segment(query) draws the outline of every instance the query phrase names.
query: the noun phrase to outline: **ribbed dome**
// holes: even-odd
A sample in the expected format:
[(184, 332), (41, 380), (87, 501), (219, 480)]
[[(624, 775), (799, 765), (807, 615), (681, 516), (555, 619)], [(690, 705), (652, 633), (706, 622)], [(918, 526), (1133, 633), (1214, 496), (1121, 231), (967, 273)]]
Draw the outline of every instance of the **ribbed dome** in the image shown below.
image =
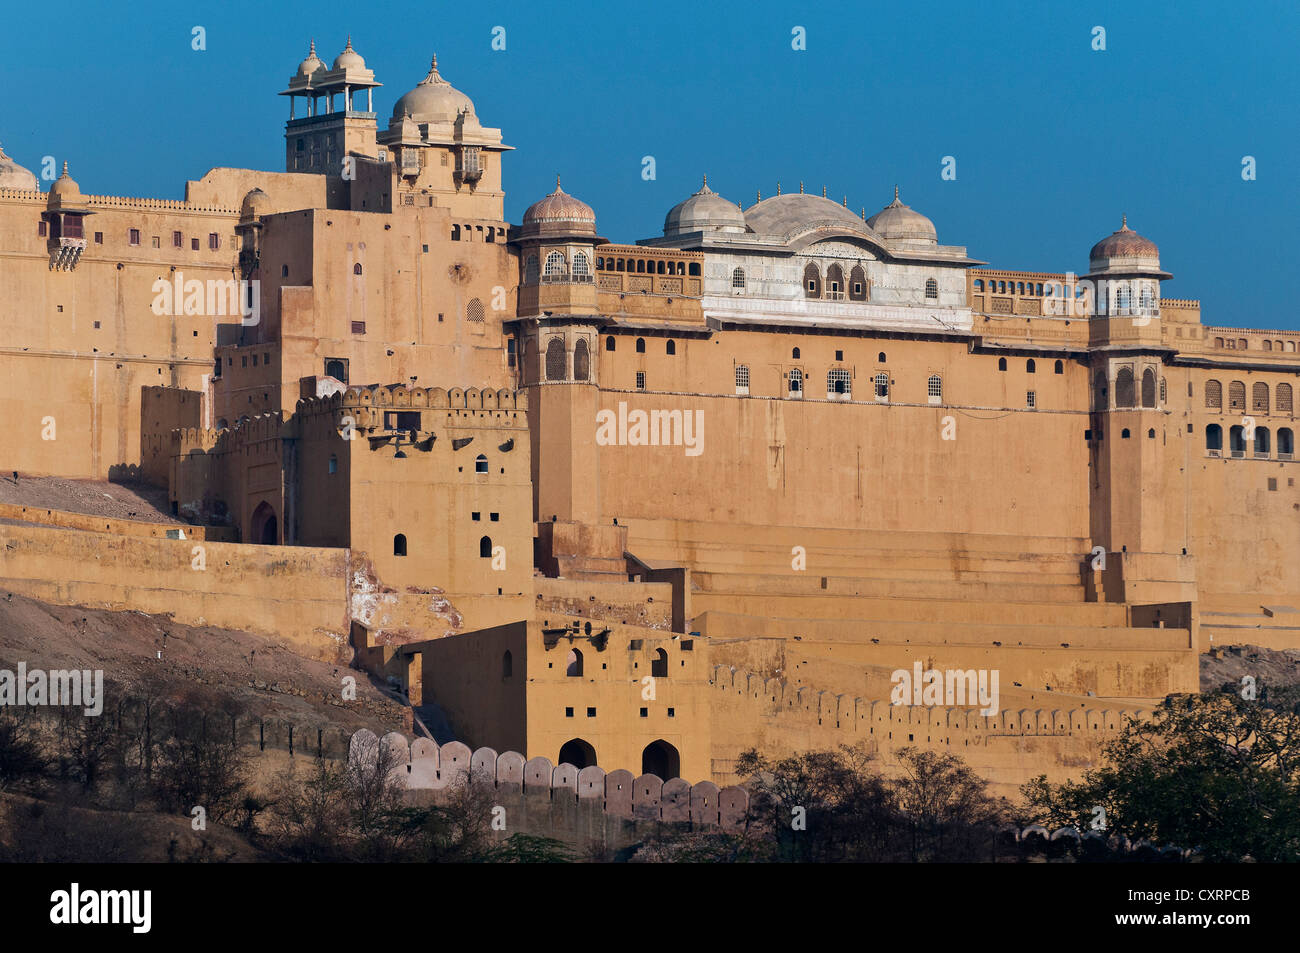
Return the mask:
[(241, 205), (241, 211), (240, 215), (241, 221), (251, 220), (260, 217), (269, 210), (269, 198), (264, 191), (259, 188), (255, 188), (246, 194)]
[(858, 216), (828, 198), (800, 192), (774, 196), (763, 200), (744, 211), (744, 218), (749, 228), (757, 234), (779, 236), (828, 223), (837, 226), (861, 230), (864, 226)]
[(1090, 252), (1090, 263), (1117, 258), (1131, 258), (1158, 259), (1159, 251), (1155, 243), (1131, 230), (1127, 226), (1126, 216), (1123, 217), (1121, 228), (1094, 245)]
[(719, 229), (743, 232), (747, 230), (744, 214), (738, 206), (709, 189), (705, 175), (702, 188), (669, 211), (665, 219), (663, 231), (666, 237), (687, 233)]
[(413, 89), (398, 99), (393, 108), (393, 120), (400, 120), (407, 116), (417, 122), (454, 122), (462, 112), (474, 115), (474, 106), (469, 97), (452, 86), (438, 74), (436, 56), (434, 54), (428, 75)]
[(901, 202), (896, 187), (894, 201), (867, 220), (867, 225), (887, 241), (915, 241), (937, 244), (937, 233), (932, 221)]
[(345, 48), (334, 61), (333, 66), (333, 70), (351, 69), (365, 70), (365, 63), (363, 58), (353, 50), (349, 35)]
[(317, 55), (313, 38), (311, 42), (308, 56), (303, 60), (298, 69), (298, 75), (302, 77), (309, 77), (319, 70), (325, 69), (325, 64)]
[(29, 170), (18, 164), (5, 153), (2, 147), (0, 147), (0, 188), (27, 190), (38, 190), (39, 186), (35, 175)]
[(556, 190), (528, 208), (523, 217), (523, 227), (528, 230), (560, 227), (595, 235), (595, 213), (590, 207), (580, 200), (564, 192), (557, 177)]

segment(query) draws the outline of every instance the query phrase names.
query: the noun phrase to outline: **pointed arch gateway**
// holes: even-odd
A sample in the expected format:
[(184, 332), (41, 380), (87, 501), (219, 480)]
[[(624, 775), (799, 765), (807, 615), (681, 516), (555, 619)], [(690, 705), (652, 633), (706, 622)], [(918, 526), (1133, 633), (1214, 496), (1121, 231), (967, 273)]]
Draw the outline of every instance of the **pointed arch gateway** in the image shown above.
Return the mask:
[(642, 774), (649, 774), (654, 775), (664, 781), (670, 780), (680, 776), (680, 755), (675, 746), (661, 739), (657, 739), (645, 747), (642, 754)]
[(580, 738), (573, 738), (563, 744), (560, 749), (557, 764), (569, 764), (579, 769), (596, 766), (598, 763), (594, 747), (588, 742)]

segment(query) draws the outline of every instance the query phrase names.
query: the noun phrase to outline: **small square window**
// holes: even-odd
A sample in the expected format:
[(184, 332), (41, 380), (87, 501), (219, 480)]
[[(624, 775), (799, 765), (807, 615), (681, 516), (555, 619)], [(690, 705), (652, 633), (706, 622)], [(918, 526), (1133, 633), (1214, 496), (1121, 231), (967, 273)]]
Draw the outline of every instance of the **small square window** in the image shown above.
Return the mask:
[(93, 325), (95, 329), (100, 329), (101, 325), (101, 321), (95, 321), (94, 320)]
[(587, 711), (587, 717), (591, 718), (596, 717), (597, 708), (593, 707), (588, 707), (586, 711)]
[(675, 708), (671, 707), (667, 709), (667, 716), (671, 718), (675, 716)]
[(640, 711), (640, 717), (644, 718), (648, 717), (648, 707), (641, 707), (639, 711)]
[(472, 512), (471, 517), (473, 521), (480, 521), (481, 516), (480, 512)]
[(1277, 491), (1277, 478), (1268, 478), (1268, 491)]
[(490, 521), (495, 522), (499, 521), (499, 513), (494, 512), (489, 514)]
[(574, 707), (565, 707), (565, 717), (571, 718), (574, 717)]
[(351, 321), (351, 334), (366, 334), (366, 322), (362, 321)]
[(96, 244), (103, 244), (103, 233), (98, 231), (94, 233), (94, 240)]
[(427, 254), (429, 251), (429, 247), (427, 244), (423, 244), (422, 249), (423, 249), (423, 253)]
[(57, 312), (62, 313), (63, 313), (64, 309), (63, 305), (57, 305)]

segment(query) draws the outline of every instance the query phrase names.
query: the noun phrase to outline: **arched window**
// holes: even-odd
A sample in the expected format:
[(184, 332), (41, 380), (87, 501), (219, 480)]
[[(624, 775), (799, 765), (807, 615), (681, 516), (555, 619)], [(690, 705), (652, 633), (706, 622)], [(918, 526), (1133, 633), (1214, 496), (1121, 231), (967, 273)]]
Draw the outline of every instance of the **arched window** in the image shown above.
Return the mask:
[(1278, 454), (1280, 459), (1291, 459), (1294, 452), (1294, 442), (1293, 431), (1289, 428), (1279, 428), (1277, 436), (1277, 444)]
[(1129, 439), (1131, 436), (1131, 431), (1127, 428), (1123, 428), (1121, 435), (1122, 439)]
[(1293, 412), (1292, 387), (1289, 383), (1279, 383), (1276, 389), (1276, 410), (1278, 414), (1290, 414)]
[(926, 280), (925, 287), (925, 297), (928, 299), (938, 299), (938, 283), (936, 279), (931, 278)]
[(642, 775), (652, 775), (662, 780), (676, 779), (680, 774), (680, 755), (676, 748), (662, 739), (658, 739), (645, 747), (642, 754)]
[(1141, 392), (1141, 397), (1142, 407), (1147, 408), (1154, 408), (1156, 405), (1156, 377), (1152, 368), (1149, 367), (1144, 369), (1142, 377)]
[(821, 298), (821, 275), (816, 265), (809, 263), (805, 266), (804, 273), (804, 286), (805, 296), (809, 298)]
[(451, 228), (451, 241), (459, 241), (461, 237), (460, 228), (460, 224), (453, 224)]
[(582, 739), (574, 738), (565, 743), (560, 750), (557, 764), (568, 764), (580, 770), (589, 767), (595, 767), (598, 763), (594, 747)]
[(1115, 405), (1119, 408), (1132, 408), (1135, 404), (1136, 390), (1133, 370), (1128, 367), (1122, 367), (1116, 377), (1116, 392)]
[(607, 336), (605, 344), (605, 348), (607, 352), (612, 352), (616, 350), (615, 336)]
[(1005, 357), (998, 359), (998, 371), (1007, 371), (1007, 362)]
[(1054, 366), (1054, 373), (1059, 375), (1062, 374), (1064, 369), (1062, 360), (1056, 360)]
[(1131, 309), (1131, 291), (1128, 283), (1122, 283), (1118, 286), (1116, 298), (1117, 314), (1127, 314)]
[(1210, 380), (1206, 382), (1205, 391), (1205, 407), (1209, 409), (1222, 410), (1222, 386), (1220, 382), (1216, 380)]
[(843, 271), (839, 264), (835, 263), (828, 268), (826, 279), (828, 296), (833, 299), (842, 300), (845, 296), (845, 292)]
[(789, 393), (793, 396), (801, 396), (803, 387), (803, 378), (802, 371), (798, 368), (793, 368), (789, 374)]
[(407, 554), (407, 537), (403, 534), (396, 534), (393, 539), (393, 552), (395, 556), (405, 557)]
[(851, 300), (862, 301), (868, 300), (868, 287), (864, 269), (859, 265), (855, 265), (850, 272), (849, 285), (849, 296)]
[(481, 324), (484, 323), (484, 311), (483, 304), (478, 297), (469, 300), (466, 310), (466, 317), (468, 322)]
[(1268, 428), (1264, 427), (1256, 427), (1255, 431), (1254, 446), (1254, 456), (1259, 457), (1268, 457), (1271, 451), (1270, 432)]
[(589, 368), (590, 362), (588, 345), (586, 339), (581, 338), (575, 343), (573, 360), (574, 368), (574, 380), (585, 381), (589, 379)]
[(878, 356), (877, 361), (882, 364), (887, 362), (886, 352), (878, 352)]
[(738, 267), (733, 270), (731, 283), (734, 291), (743, 291), (746, 286), (746, 280), (743, 268)]
[(983, 279), (974, 279), (973, 286), (973, 291), (983, 291)]
[(566, 272), (566, 262), (562, 253), (558, 251), (552, 251), (546, 256), (544, 270), (544, 276), (548, 277), (563, 276)]
[(502, 677), (507, 678), (512, 677), (513, 671), (513, 659), (512, 654), (508, 649), (503, 653), (502, 660)]
[(792, 359), (800, 359), (800, 350), (797, 346), (792, 349)]
[(1224, 339), (1221, 337), (1216, 337), (1214, 340), (1214, 348), (1224, 348)]
[(478, 473), (485, 474), (489, 472), (487, 456), (483, 454), (479, 454), (476, 458), (475, 463), (475, 472)]
[(736, 365), (735, 370), (735, 386), (737, 394), (748, 394), (750, 378), (749, 373), (749, 368), (745, 365)]
[(875, 388), (875, 396), (877, 400), (888, 400), (889, 394), (889, 378), (887, 374), (882, 372), (876, 375), (874, 380)]
[(583, 674), (583, 653), (578, 649), (574, 648), (569, 651), (566, 661), (566, 677), (581, 677)]
[(1218, 424), (1211, 424), (1206, 427), (1206, 450), (1213, 455), (1218, 455), (1222, 450), (1222, 427)]
[(829, 371), (827, 377), (827, 396), (832, 399), (837, 398), (849, 399), (851, 395), (851, 378), (848, 370), (836, 368)]
[(1031, 374), (1036, 373), (1036, 364), (1035, 360), (1031, 358), (1026, 361), (1026, 372)]
[(1107, 380), (1104, 370), (1097, 370), (1094, 375), (1093, 399), (1093, 409), (1096, 411), (1104, 411), (1108, 409)]
[(362, 275), (363, 271), (361, 263), (355, 263), (353, 269), (353, 275)]
[(539, 275), (538, 258), (536, 254), (529, 254), (525, 261), (525, 283), (536, 283)]
[(667, 651), (662, 648), (657, 648), (651, 662), (651, 676), (657, 679), (665, 678), (669, 677), (669, 657)]
[(343, 383), (347, 383), (347, 371), (345, 361), (338, 359), (331, 359), (326, 361), (325, 366), (325, 374), (338, 380)]
[(1235, 425), (1230, 428), (1229, 435), (1229, 449), (1233, 457), (1244, 457), (1245, 453), (1245, 449), (1244, 427), (1240, 425)]
[(1267, 339), (1262, 342), (1263, 350), (1266, 351), (1272, 351), (1272, 341)]
[(1148, 439), (1154, 439), (1156, 435), (1154, 428), (1148, 430)]
[(666, 343), (666, 355), (676, 355), (676, 350), (675, 342), (673, 339), (669, 339)]
[(635, 349), (636, 353), (645, 353), (645, 340), (642, 338), (637, 338), (635, 345)]
[(927, 389), (929, 403), (936, 404), (942, 402), (942, 378), (938, 375), (932, 375), (928, 378)]
[(585, 277), (591, 274), (588, 255), (584, 252), (580, 251), (574, 254), (572, 272), (575, 277)]
[(1252, 385), (1252, 391), (1251, 412), (1261, 414), (1268, 415), (1270, 403), (1269, 396), (1269, 387), (1266, 382), (1258, 381)]
[(547, 344), (546, 355), (546, 379), (551, 381), (564, 380), (566, 375), (566, 355), (563, 340), (558, 337), (552, 337)]
[(1245, 386), (1243, 382), (1239, 381), (1232, 381), (1229, 386), (1229, 403), (1228, 408), (1230, 412), (1235, 411), (1240, 411), (1244, 412), (1246, 408), (1245, 393)]
[(491, 558), (493, 546), (490, 536), (484, 536), (480, 538), (479, 549), (481, 558)]
[(1249, 345), (1248, 344), (1248, 339), (1242, 338), (1238, 340), (1238, 349), (1243, 350), (1247, 350)]

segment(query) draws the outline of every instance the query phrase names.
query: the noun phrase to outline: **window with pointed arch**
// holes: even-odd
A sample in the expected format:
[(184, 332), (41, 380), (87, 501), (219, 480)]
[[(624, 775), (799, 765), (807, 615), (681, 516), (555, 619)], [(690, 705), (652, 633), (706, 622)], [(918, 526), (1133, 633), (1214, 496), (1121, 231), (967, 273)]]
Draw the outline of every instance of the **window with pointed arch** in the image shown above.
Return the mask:
[(743, 268), (738, 267), (733, 270), (731, 284), (733, 291), (743, 291), (746, 287), (746, 276)]
[(574, 254), (573, 261), (572, 274), (576, 277), (588, 277), (591, 273), (588, 255), (584, 252), (580, 251)]
[(931, 278), (926, 280), (925, 287), (925, 297), (928, 299), (938, 299), (938, 283), (936, 279)]
[(1206, 382), (1205, 391), (1205, 407), (1208, 409), (1221, 410), (1223, 405), (1222, 398), (1222, 385), (1220, 381), (1216, 380), (1210, 380)]
[(564, 380), (566, 375), (566, 358), (563, 340), (559, 337), (552, 337), (547, 344), (545, 363), (547, 380), (552, 381)]
[(942, 402), (943, 394), (943, 386), (942, 379), (938, 374), (929, 376), (927, 384), (927, 392), (929, 403), (937, 404)]
[(545, 260), (544, 273), (545, 277), (554, 277), (566, 274), (566, 261), (562, 253), (558, 251), (552, 251), (547, 256)]
[(789, 373), (789, 383), (788, 388), (789, 392), (792, 397), (801, 397), (803, 392), (803, 372), (798, 368), (793, 368)]
[(588, 346), (586, 339), (581, 338), (575, 343), (573, 360), (574, 368), (574, 381), (588, 381), (590, 374), (590, 362)]

